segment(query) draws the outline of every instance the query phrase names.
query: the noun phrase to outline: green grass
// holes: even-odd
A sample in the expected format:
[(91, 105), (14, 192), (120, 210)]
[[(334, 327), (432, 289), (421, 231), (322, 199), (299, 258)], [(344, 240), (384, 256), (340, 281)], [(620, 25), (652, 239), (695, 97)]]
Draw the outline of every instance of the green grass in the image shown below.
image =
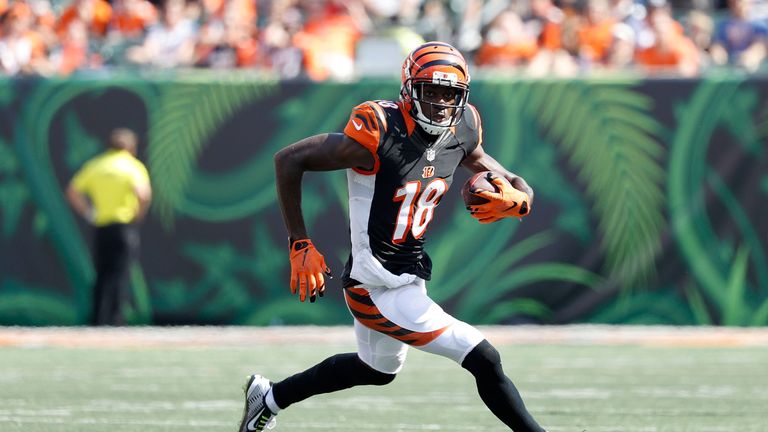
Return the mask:
[[(0, 432), (236, 431), (242, 406), (241, 389), (245, 376), (256, 371), (277, 380), (309, 366), (331, 354), (354, 350), (350, 344), (262, 344), (257, 341), (250, 347), (86, 348), (6, 346), (0, 349)], [(768, 406), (768, 348), (687, 348), (629, 345), (536, 345), (499, 345), (507, 373), (517, 385), (533, 414), (551, 431), (666, 431), (675, 432), (740, 431), (765, 431)], [(362, 387), (312, 398), (279, 413), (276, 432), (323, 431), (372, 431), (377, 432), (420, 431), (492, 432), (508, 430), (489, 413), (476, 394), (471, 376), (451, 361), (412, 350), (404, 369), (393, 383), (382, 388)]]

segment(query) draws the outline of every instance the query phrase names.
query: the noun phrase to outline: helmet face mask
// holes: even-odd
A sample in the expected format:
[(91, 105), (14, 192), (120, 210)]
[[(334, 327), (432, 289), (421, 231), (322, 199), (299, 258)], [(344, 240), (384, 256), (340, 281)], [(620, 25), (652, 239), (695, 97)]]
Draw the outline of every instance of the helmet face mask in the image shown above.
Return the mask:
[(402, 73), (401, 99), (411, 104), (409, 114), (427, 133), (437, 135), (459, 123), (466, 107), (469, 91), (469, 76), (466, 62), (461, 54), (450, 45), (439, 42), (430, 42), (414, 49), (404, 61)]
[(469, 90), (457, 87), (423, 82), (412, 83), (413, 91), (412, 98), (417, 118), (421, 123), (427, 123), (431, 130), (436, 127), (441, 128), (449, 128), (457, 125), (460, 121), (465, 108)]

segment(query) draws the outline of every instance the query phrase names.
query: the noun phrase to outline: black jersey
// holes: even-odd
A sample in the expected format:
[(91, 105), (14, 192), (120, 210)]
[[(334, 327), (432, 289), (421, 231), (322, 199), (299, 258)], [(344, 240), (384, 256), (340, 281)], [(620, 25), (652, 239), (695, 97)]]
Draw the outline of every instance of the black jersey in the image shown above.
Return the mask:
[(409, 107), (402, 102), (370, 101), (355, 107), (343, 132), (372, 152), (375, 162), (370, 172), (357, 168), (348, 170), (350, 201), (350, 228), (352, 240), (352, 252), (342, 277), (344, 286), (370, 282), (351, 274), (357, 253), (371, 254), (387, 271), (395, 275), (409, 273), (429, 281), (431, 275), (431, 261), (424, 249), (427, 228), (434, 218), (436, 207), (450, 186), (456, 169), (466, 156), (481, 144), (482, 129), (479, 115), (474, 107), (468, 106), (460, 123), (436, 137), (422, 132), (408, 114)]

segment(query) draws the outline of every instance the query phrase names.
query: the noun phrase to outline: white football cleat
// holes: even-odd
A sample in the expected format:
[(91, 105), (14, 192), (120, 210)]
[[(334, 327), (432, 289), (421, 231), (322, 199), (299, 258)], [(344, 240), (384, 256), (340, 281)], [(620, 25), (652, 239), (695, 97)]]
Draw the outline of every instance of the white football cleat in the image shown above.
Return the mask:
[(248, 381), (244, 387), (245, 399), (245, 403), (243, 417), (240, 426), (239, 432), (249, 432), (262, 431), (265, 429), (273, 429), (276, 423), (275, 414), (266, 406), (265, 397), (272, 385), (270, 381), (260, 375), (253, 375), (248, 377)]

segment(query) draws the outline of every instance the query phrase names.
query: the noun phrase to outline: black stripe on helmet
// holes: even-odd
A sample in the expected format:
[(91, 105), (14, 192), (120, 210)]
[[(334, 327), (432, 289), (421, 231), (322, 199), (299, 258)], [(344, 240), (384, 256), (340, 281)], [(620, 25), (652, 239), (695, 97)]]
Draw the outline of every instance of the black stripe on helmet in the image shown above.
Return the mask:
[(423, 54), (422, 54), (417, 57), (413, 60), (414, 64), (415, 64), (422, 58), (429, 55), (434, 54), (441, 54), (450, 55), (458, 58), (462, 60), (464, 60), (462, 56), (460, 54), (452, 52), (428, 52)]
[(440, 59), (442, 60), (434, 60), (422, 65), (415, 75), (423, 70), (436, 65), (449, 65), (454, 67), (462, 72), (466, 76), (466, 72), (462, 66), (453, 61)]
[(428, 51), (424, 53), (419, 54), (418, 57), (414, 58), (413, 61), (415, 63), (421, 59), (422, 57), (427, 56), (431, 54), (440, 54), (451, 55), (455, 57), (457, 57), (463, 60), (465, 58), (460, 54), (454, 50), (455, 51)]

